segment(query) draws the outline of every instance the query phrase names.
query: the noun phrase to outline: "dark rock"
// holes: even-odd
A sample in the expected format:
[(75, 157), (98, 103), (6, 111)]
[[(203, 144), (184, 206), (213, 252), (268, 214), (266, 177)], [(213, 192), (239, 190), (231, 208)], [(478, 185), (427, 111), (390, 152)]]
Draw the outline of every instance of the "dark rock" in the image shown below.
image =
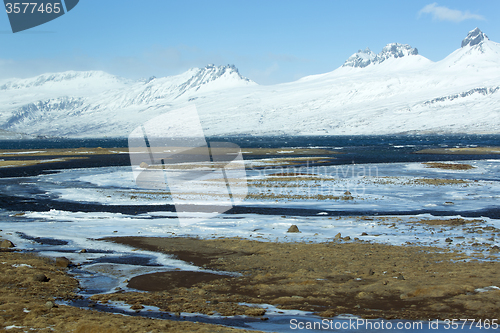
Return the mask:
[(50, 280), (46, 275), (39, 273), (41, 274), (35, 274), (33, 278), (33, 281), (40, 282), (48, 282)]
[(450, 243), (454, 241), (450, 238), (446, 238), (445, 241), (446, 242)]
[(401, 274), (396, 278), (399, 280), (405, 280), (404, 276)]
[(341, 275), (337, 275), (329, 276), (327, 278), (328, 280), (337, 283), (343, 283), (352, 280), (354, 277), (350, 275), (344, 274), (339, 274)]
[(297, 226), (295, 225), (291, 225), (287, 232), (290, 233), (296, 233), (300, 232)]
[(262, 308), (251, 308), (245, 311), (245, 315), (250, 316), (261, 316), (265, 314), (266, 312), (266, 310)]
[(67, 268), (70, 264), (71, 266), (71, 261), (65, 257), (58, 257), (57, 259), (56, 257), (55, 266), (58, 267)]
[(53, 302), (51, 301), (47, 301), (44, 305), (44, 307), (48, 309), (52, 309), (53, 308), (58, 306)]
[(334, 238), (338, 240), (340, 240), (342, 236), (341, 237), (341, 233), (337, 233), (339, 234), (336, 234)]
[(9, 240), (3, 240), (0, 244), (0, 248), (12, 248), (16, 246)]
[(374, 275), (375, 272), (370, 268), (368, 271), (368, 274), (369, 276)]
[(362, 236), (366, 236), (369, 234), (365, 232), (364, 232), (360, 235)]
[(144, 306), (138, 303), (133, 305), (129, 308), (132, 310), (139, 310), (144, 309)]

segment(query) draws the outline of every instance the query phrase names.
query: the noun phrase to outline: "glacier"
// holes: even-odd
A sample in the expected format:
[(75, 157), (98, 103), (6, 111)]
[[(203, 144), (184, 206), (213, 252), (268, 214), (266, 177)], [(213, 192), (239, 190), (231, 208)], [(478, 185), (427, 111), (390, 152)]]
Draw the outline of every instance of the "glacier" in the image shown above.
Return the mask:
[(307, 76), (293, 82), (264, 86), (242, 76), (234, 65), (221, 66), (209, 65), (203, 68), (193, 68), (179, 75), (141, 80), (130, 80), (99, 71), (51, 73), (27, 79), (11, 79), (0, 81), (0, 138), (37, 137), (35, 136), (76, 138), (91, 137), (126, 137), (137, 125), (164, 113), (191, 105), (196, 105), (205, 135), (321, 135), (432, 134), (468, 133), (473, 134), (496, 134), (500, 124), (500, 44), (490, 40), (482, 31), (477, 28), (470, 32), (461, 43), (461, 47), (442, 60), (434, 62), (419, 54), (418, 50), (406, 44), (390, 43), (378, 54), (367, 48), (349, 57), (343, 65), (329, 73)]

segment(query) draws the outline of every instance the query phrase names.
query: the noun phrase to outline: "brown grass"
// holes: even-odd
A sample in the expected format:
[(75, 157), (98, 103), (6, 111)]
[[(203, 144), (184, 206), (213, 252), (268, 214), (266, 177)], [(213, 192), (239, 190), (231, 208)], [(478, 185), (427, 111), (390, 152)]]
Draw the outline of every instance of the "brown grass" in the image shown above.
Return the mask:
[(463, 184), (467, 184), (471, 182), (465, 180), (459, 179), (442, 179), (426, 178), (422, 178), (420, 179), (416, 179), (411, 182), (412, 183), (418, 185), (434, 185), (439, 186), (448, 185)]
[(120, 333), (122, 332), (115, 327), (107, 327), (110, 325), (102, 325), (88, 324), (84, 324), (79, 326), (78, 326), (76, 330), (73, 332), (78, 333)]
[(106, 154), (129, 153), (127, 148), (99, 148), (80, 148), (58, 149), (43, 149), (7, 150), (0, 150), (0, 159), (3, 155), (4, 157), (35, 156), (56, 156), (79, 155), (95, 154), (99, 155)]
[(474, 166), (468, 164), (454, 163), (433, 162), (425, 162), (427, 163), (422, 163), (427, 167), (432, 168), (436, 168), (450, 170), (469, 170), (474, 168)]
[(41, 162), (38, 160), (13, 160), (9, 161), (0, 161), (0, 167), (12, 167), (27, 166), (39, 164)]
[(294, 165), (303, 164), (307, 162), (324, 163), (330, 162), (330, 160), (335, 158), (329, 157), (302, 157), (298, 156), (300, 157), (290, 157), (276, 158), (260, 160), (253, 160), (250, 162), (256, 162), (263, 163), (269, 165)]
[(143, 168), (159, 170), (163, 169), (168, 170), (208, 170), (212, 171), (216, 169), (242, 169), (245, 164), (239, 163), (220, 163), (208, 162), (188, 163), (184, 163), (170, 164), (168, 163), (163, 165), (159, 164), (150, 165), (144, 164), (146, 162), (142, 162), (140, 167)]
[(467, 224), (482, 223), (486, 222), (485, 221), (476, 219), (472, 220), (468, 220), (461, 218), (455, 218), (453, 219), (430, 219), (426, 220), (426, 219), (422, 220), (409, 222), (410, 223), (417, 223), (431, 225), (444, 225), (459, 226)]
[[(284, 148), (241, 148), (241, 152), (245, 155), (281, 155), (285, 156), (308, 155), (323, 155), (342, 154), (339, 152), (325, 149), (311, 148), (290, 149)], [(151, 147), (150, 149), (154, 152), (165, 152), (167, 149), (169, 154), (203, 155), (207, 153), (207, 148), (205, 147), (194, 148), (178, 147)], [(211, 154), (220, 155), (237, 152), (237, 150), (232, 148), (210, 148)], [(131, 151), (140, 152), (144, 152), (144, 148), (132, 148)], [(288, 151), (285, 153), (279, 153), (282, 151)], [(118, 149), (110, 149), (114, 151)]]
[[(78, 282), (66, 273), (65, 269), (56, 267), (53, 260), (42, 258), (32, 254), (0, 251), (0, 332), (66, 332), (89, 333), (135, 333), (168, 332), (176, 333), (185, 332), (202, 332), (206, 333), (219, 332), (249, 332), (228, 327), (199, 323), (152, 319), (140, 317), (127, 316), (82, 309), (70, 306), (60, 305), (49, 308), (45, 305), (47, 301), (77, 299), (76, 293)], [(46, 282), (38, 282), (33, 278), (38, 274), (43, 274), (50, 279)], [(22, 327), (5, 330), (4, 327), (16, 325)], [(32, 267), (15, 267), (16, 264), (27, 264)], [(144, 295), (149, 298), (149, 293)]]
[(469, 147), (465, 148), (437, 148), (425, 149), (415, 152), (419, 154), (445, 154), (443, 155), (452, 154), (476, 155), (495, 154), (500, 154), (500, 147)]
[(62, 158), (47, 160), (8, 160), (0, 161), (0, 167), (13, 167), (30, 166), (39, 164), (50, 163), (60, 162), (65, 161), (79, 159), (85, 159), (88, 157), (76, 157), (68, 158), (70, 157), (66, 158)]
[(310, 155), (341, 154), (340, 152), (323, 149), (313, 148), (290, 149), (282, 148), (244, 148), (240, 150), (245, 154), (256, 155), (277, 155), (280, 150), (281, 151), (294, 151), (289, 153), (279, 153), (285, 155)]
[(279, 193), (274, 193), (270, 192), (268, 193), (251, 193), (247, 195), (247, 198), (259, 199), (270, 200), (282, 199), (291, 200), (346, 200), (353, 200), (354, 198), (349, 195), (340, 196), (330, 195), (315, 194), (307, 195), (295, 195), (284, 193), (283, 194)]
[(269, 174), (268, 176), (276, 177), (281, 176), (289, 177), (292, 176), (317, 176), (314, 174), (300, 173), (288, 172), (290, 173), (284, 172), (278, 172), (280, 173)]
[(281, 176), (271, 176), (271, 177), (264, 179), (261, 180), (257, 179), (253, 179), (249, 180), (249, 182), (254, 183), (268, 183), (270, 184), (274, 182), (287, 182), (296, 183), (300, 181), (323, 181), (328, 180), (324, 177), (312, 176), (308, 177), (300, 176), (287, 176), (289, 177)]
[[(274, 304), (281, 309), (295, 309), (314, 312), (328, 318), (348, 312), (366, 318), (404, 319), (453, 318), (498, 318), (500, 306), (498, 302), (499, 292), (474, 293), (475, 288), (497, 284), (500, 264), (497, 260), (490, 262), (476, 261), (465, 255), (440, 248), (411, 246), (395, 246), (355, 241), (331, 241), (323, 243), (291, 242), (276, 243), (224, 238), (208, 240), (181, 238), (126, 238), (114, 239), (135, 248), (164, 252), (208, 269), (242, 273), (235, 278), (225, 276), (214, 280), (198, 282), (194, 278), (189, 286), (180, 287), (164, 284), (161, 291), (146, 294), (121, 292), (113, 294), (97, 295), (93, 299), (103, 301), (114, 300), (153, 306), (176, 312), (190, 311), (209, 314), (215, 312), (237, 315), (246, 310), (238, 306), (242, 302), (249, 303)], [(142, 283), (148, 288), (153, 279), (144, 279)], [(288, 225), (282, 225), (282, 232), (286, 232)], [(445, 310), (436, 310), (437, 305)]]

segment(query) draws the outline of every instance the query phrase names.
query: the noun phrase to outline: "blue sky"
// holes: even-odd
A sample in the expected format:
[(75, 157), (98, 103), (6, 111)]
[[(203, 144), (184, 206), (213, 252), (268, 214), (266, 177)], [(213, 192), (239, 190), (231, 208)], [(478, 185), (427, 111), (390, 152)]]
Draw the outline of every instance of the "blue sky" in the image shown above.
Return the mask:
[(218, 65), (234, 64), (243, 75), (261, 84), (274, 84), (292, 81), (304, 76), (328, 72), (338, 68), (352, 54), (367, 47), (378, 54), (386, 43), (396, 42), (408, 44), (419, 49), (420, 54), (434, 61), (439, 61), (458, 48), (468, 31), (478, 27), (494, 41), (500, 42), (500, 0), (485, 1), (400, 1), (268, 0), (195, 1), (191, 0), (80, 0), (79, 4), (70, 12), (57, 19), (24, 32), (12, 34), (6, 13), (0, 16), (0, 79), (15, 77), (25, 78), (48, 72), (71, 70), (101, 70), (131, 79), (178, 74), (192, 67), (203, 67), (210, 63)]

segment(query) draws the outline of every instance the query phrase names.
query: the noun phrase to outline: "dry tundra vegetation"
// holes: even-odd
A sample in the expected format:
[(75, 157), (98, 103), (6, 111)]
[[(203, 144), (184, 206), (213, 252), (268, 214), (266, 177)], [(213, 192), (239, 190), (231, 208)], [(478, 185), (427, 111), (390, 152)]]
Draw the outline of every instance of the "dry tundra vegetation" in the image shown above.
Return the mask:
[(436, 168), (450, 170), (467, 170), (475, 168), (469, 164), (457, 163), (453, 163), (433, 162), (427, 162), (422, 164), (430, 168)]
[(422, 154), (452, 154), (479, 155), (500, 154), (500, 147), (464, 147), (462, 148), (435, 148), (425, 149), (415, 152)]
[[(95, 295), (90, 298), (97, 304), (107, 304), (111, 301), (121, 301), (127, 303), (138, 313), (146, 312), (144, 306), (156, 306), (162, 311), (178, 315), (182, 312), (247, 316), (265, 319), (266, 310), (258, 307), (241, 305), (241, 303), (272, 304), (282, 309), (301, 309), (328, 318), (341, 314), (352, 314), (367, 318), (441, 319), (452, 318), (500, 319), (500, 290), (486, 287), (499, 285), (500, 263), (491, 255), (500, 252), (500, 248), (492, 246), (484, 261), (454, 250), (413, 244), (402, 246), (376, 244), (362, 239), (369, 234), (363, 233), (352, 239), (339, 234), (322, 243), (293, 242), (281, 243), (254, 241), (237, 238), (200, 239), (194, 238), (149, 238), (133, 237), (111, 238), (102, 241), (121, 243), (140, 249), (164, 252), (201, 267), (221, 272), (221, 274), (177, 271), (148, 274), (130, 278), (127, 285), (138, 291)], [(0, 256), (0, 327), (9, 328), (8, 332), (38, 331), (43, 332), (243, 332), (243, 330), (208, 324), (129, 317), (57, 304), (56, 301), (77, 299), (78, 282), (67, 273), (67, 266), (33, 254), (19, 252), (3, 241)], [(249, 185), (258, 189), (285, 183), (292, 187), (308, 182), (325, 181), (324, 177), (307, 173), (277, 172), (262, 179), (249, 180)], [(482, 220), (451, 219), (438, 218), (410, 221), (432, 227), (458, 227), (469, 228), (471, 232), (482, 232)], [(469, 180), (417, 178), (407, 184), (437, 186), (442, 185), (467, 184)], [(452, 170), (470, 170), (473, 166), (461, 163), (427, 162), (425, 167)], [(313, 197), (317, 200), (353, 200), (352, 195), (347, 190), (343, 195)], [(62, 152), (34, 153), (43, 156), (68, 155), (74, 159), (90, 152), (82, 149), (77, 157)], [(259, 192), (251, 194), (257, 199), (277, 199), (274, 193)], [(305, 162), (303, 158), (286, 158), (277, 164), (288, 165)], [(312, 199), (299, 194), (281, 194), (289, 199)], [(484, 226), (493, 234), (492, 238), (500, 237), (500, 230)], [(261, 150), (247, 150), (246, 154), (264, 154), (272, 152)], [(387, 218), (387, 222), (397, 227), (398, 219)], [(381, 217), (356, 217), (361, 220), (385, 219)], [(291, 226), (289, 232), (300, 232), (299, 228)], [(140, 190), (133, 195), (147, 195)], [(107, 153), (123, 153), (115, 149)], [(317, 162), (326, 159), (308, 158)], [(494, 148), (482, 152), (493, 153)], [(239, 275), (225, 275), (228, 271)]]
[(67, 268), (58, 266), (49, 259), (26, 253), (19, 253), (9, 249), (2, 249), (0, 253), (0, 331), (11, 332), (65, 332), (88, 333), (183, 332), (244, 332), (244, 330), (239, 330), (216, 325), (197, 323), (160, 320), (137, 317), (132, 317), (89, 310), (59, 304), (55, 301), (74, 299), (80, 297), (75, 294), (79, 282), (66, 273)]
[[(279, 243), (252, 241), (236, 238), (225, 238), (206, 240), (190, 238), (152, 238), (128, 237), (103, 240), (125, 244), (141, 249), (170, 253), (181, 259), (215, 271), (240, 273), (239, 276), (178, 271), (148, 274), (129, 279), (128, 286), (140, 291), (96, 295), (91, 298), (96, 303), (106, 304), (111, 301), (124, 301), (140, 314), (148, 304), (168, 313), (194, 312), (206, 314), (241, 315), (265, 318), (265, 309), (240, 305), (240, 303), (271, 304), (283, 309), (299, 309), (313, 312), (327, 319), (345, 312), (367, 318), (395, 318), (418, 319), (467, 317), (491, 319), (500, 317), (500, 290), (493, 289), (482, 293), (477, 289), (498, 285), (499, 262), (492, 261), (479, 261), (462, 253), (432, 247), (383, 245), (363, 241), (364, 233), (353, 239), (338, 234), (329, 241), (322, 243), (307, 243), (301, 242)], [(152, 332), (173, 331), (228, 332), (232, 329), (204, 324), (165, 321), (136, 317), (126, 317), (54, 304), (55, 300), (75, 299), (78, 282), (67, 274), (65, 264), (60, 267), (53, 261), (30, 254), (13, 252), (5, 248), (1, 253), (0, 273), (2, 290), (0, 302), (1, 323), (4, 327), (15, 326), (9, 332), (21, 332), (30, 327), (42, 332), (51, 328), (59, 332)], [(413, 222), (436, 226), (454, 226), (481, 225), (481, 220), (449, 219), (426, 219)], [(500, 230), (493, 231), (500, 237)]]
[[(96, 301), (120, 300), (133, 304), (154, 305), (169, 312), (199, 312), (207, 314), (220, 313), (227, 315), (265, 315), (265, 310), (237, 305), (241, 302), (259, 304), (273, 304), (285, 309), (298, 309), (314, 312), (326, 318), (349, 312), (367, 318), (405, 318), (409, 319), (454, 318), (459, 315), (486, 318), (498, 318), (500, 314), (499, 290), (478, 293), (477, 289), (498, 284), (498, 271), (500, 264), (492, 261), (482, 262), (460, 253), (433, 247), (382, 245), (363, 241), (363, 235), (353, 239), (339, 235), (324, 243), (275, 243), (223, 238), (208, 240), (185, 238), (143, 238), (137, 237), (113, 238), (107, 240), (130, 245), (138, 248), (169, 253), (202, 267), (221, 271), (238, 272), (241, 276), (233, 276), (210, 274), (196, 278), (196, 273), (177, 272), (157, 273), (131, 279), (128, 285), (134, 288), (151, 291), (147, 293), (135, 292), (93, 296)], [(461, 225), (469, 222), (453, 219), (440, 221), (424, 220), (417, 223)]]

